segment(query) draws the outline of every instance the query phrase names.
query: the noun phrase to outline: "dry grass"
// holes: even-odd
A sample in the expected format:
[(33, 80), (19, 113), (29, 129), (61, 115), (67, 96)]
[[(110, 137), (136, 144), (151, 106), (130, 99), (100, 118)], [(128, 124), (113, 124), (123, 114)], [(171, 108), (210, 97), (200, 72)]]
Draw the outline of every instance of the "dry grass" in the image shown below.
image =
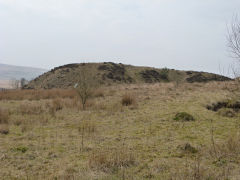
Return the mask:
[(134, 165), (135, 163), (136, 165), (136, 159), (134, 153), (130, 150), (126, 148), (118, 147), (120, 148), (112, 149), (108, 149), (96, 151), (91, 154), (89, 160), (89, 165), (91, 169), (99, 171), (108, 172), (112, 173), (117, 171), (121, 168), (126, 168)]
[(128, 106), (132, 105), (136, 103), (136, 99), (134, 95), (126, 93), (126, 94), (123, 95), (121, 102), (123, 106)]
[(51, 89), (49, 90), (14, 90), (0, 91), (0, 100), (34, 100), (47, 99), (66, 98), (73, 98), (77, 96), (76, 91), (71, 89)]
[[(231, 93), (225, 88), (225, 84), (212, 82), (204, 84), (198, 83), (181, 85), (175, 88), (174, 83), (138, 84), (104, 87), (104, 97), (98, 96), (91, 99), (86, 110), (82, 112), (80, 100), (75, 96), (61, 96), (57, 97), (51, 96), (47, 99), (4, 100), (0, 101), (0, 106), (5, 108), (4, 113), (8, 112), (7, 123), (0, 124), (1, 131), (0, 136), (0, 178), (5, 179), (97, 179), (103, 180), (118, 179), (134, 179), (138, 180), (147, 179), (197, 180), (206, 179), (216, 180), (235, 179), (240, 179), (240, 153), (239, 118), (240, 114), (236, 112), (234, 117), (223, 116), (215, 112), (206, 109), (206, 105), (230, 98)], [(179, 112), (187, 112), (193, 116), (196, 121), (174, 121), (174, 116)], [(130, 94), (130, 99), (134, 96), (139, 106), (133, 109), (134, 103), (129, 106), (122, 105), (121, 100), (126, 94)], [(26, 95), (27, 91), (19, 92)]]
[(98, 89), (94, 91), (93, 94), (94, 97), (104, 97), (104, 89)]
[(6, 124), (0, 124), (0, 134), (5, 134), (5, 135), (9, 133), (9, 126)]
[(38, 104), (35, 104), (30, 102), (28, 103), (23, 103), (20, 105), (18, 111), (19, 109), (19, 113), (21, 113), (23, 115), (31, 115), (31, 114), (35, 115), (39, 115), (45, 112), (44, 107), (43, 109), (42, 105)]
[(9, 120), (9, 113), (6, 109), (0, 108), (0, 124), (8, 124)]
[(53, 100), (52, 101), (52, 107), (54, 111), (58, 111), (63, 109), (63, 103), (62, 99), (58, 98)]

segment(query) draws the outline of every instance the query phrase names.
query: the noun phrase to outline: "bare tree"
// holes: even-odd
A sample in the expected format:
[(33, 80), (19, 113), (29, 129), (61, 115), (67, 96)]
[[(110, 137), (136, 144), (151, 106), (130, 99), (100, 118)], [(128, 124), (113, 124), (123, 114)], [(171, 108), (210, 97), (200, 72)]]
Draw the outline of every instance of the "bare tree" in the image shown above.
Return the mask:
[(20, 84), (21, 88), (25, 85), (26, 85), (27, 81), (25, 78), (21, 78), (20, 80)]
[(236, 79), (239, 79), (240, 73), (240, 21), (238, 17), (239, 16), (235, 16), (232, 21), (231, 24), (228, 28), (228, 37), (227, 35), (228, 45), (229, 49), (232, 56), (232, 57), (236, 59), (238, 63), (237, 64), (237, 65), (231, 67), (231, 68)]
[(228, 25), (228, 29), (227, 40), (228, 44), (227, 44), (232, 57), (237, 60), (235, 64), (231, 66), (231, 69), (235, 78), (235, 80), (237, 87), (237, 94), (239, 94), (240, 86), (240, 21), (237, 15), (232, 19), (232, 21), (229, 27)]
[(13, 89), (18, 89), (20, 85), (20, 81), (15, 79), (11, 79), (10, 81), (10, 85), (12, 88)]
[(239, 62), (240, 60), (240, 21), (236, 15), (233, 19), (231, 24), (229, 28), (228, 26), (228, 34), (227, 38), (228, 42), (228, 46), (231, 53), (234, 58), (238, 59)]
[(96, 79), (91, 71), (87, 71), (86, 66), (85, 64), (82, 64), (80, 71), (77, 76), (77, 82), (74, 87), (76, 90), (80, 98), (83, 110), (87, 109), (86, 108), (86, 104), (89, 99), (92, 96), (93, 92), (94, 89), (97, 88), (97, 83)]

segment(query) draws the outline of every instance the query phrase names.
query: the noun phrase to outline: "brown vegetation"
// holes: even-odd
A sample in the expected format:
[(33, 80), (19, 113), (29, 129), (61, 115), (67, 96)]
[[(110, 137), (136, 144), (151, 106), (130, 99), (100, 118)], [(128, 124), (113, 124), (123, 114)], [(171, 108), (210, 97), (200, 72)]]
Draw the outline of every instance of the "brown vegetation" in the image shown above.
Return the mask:
[(124, 94), (121, 101), (122, 105), (127, 106), (132, 105), (136, 103), (136, 99), (134, 95), (126, 93), (127, 94)]
[(9, 113), (6, 109), (0, 108), (0, 124), (8, 124), (9, 118)]
[[(100, 95), (93, 95), (86, 105), (86, 110), (81, 112), (82, 106), (78, 96), (70, 97), (61, 96), (56, 98), (29, 100), (0, 100), (0, 106), (8, 120), (0, 125), (0, 176), (4, 179), (23, 179), (27, 177), (31, 179), (120, 179), (163, 179), (188, 180), (193, 179), (197, 180), (206, 179), (218, 180), (239, 178), (240, 148), (239, 130), (240, 126), (239, 117), (239, 111), (234, 110), (234, 116), (230, 117), (228, 112), (225, 116), (219, 115), (220, 108), (217, 112), (207, 110), (205, 105), (217, 102), (225, 102), (230, 93), (220, 81), (206, 84), (196, 83), (177, 86), (172, 83), (140, 84), (122, 85), (106, 87), (95, 93)], [(178, 121), (172, 119), (178, 114)], [(233, 82), (227, 82), (230, 88)], [(133, 108), (137, 102), (138, 106)], [(194, 117), (194, 122), (190, 117)]]
[(0, 100), (34, 100), (47, 99), (66, 98), (73, 98), (77, 96), (75, 90), (69, 89), (63, 90), (65, 89), (52, 89), (50, 90), (14, 90), (0, 91)]
[(114, 171), (118, 171), (120, 168), (129, 167), (135, 164), (136, 163), (136, 159), (134, 153), (130, 150), (126, 148), (120, 147), (119, 148), (113, 149), (108, 149), (96, 151), (91, 154), (89, 160), (89, 166), (94, 170), (113, 173)]

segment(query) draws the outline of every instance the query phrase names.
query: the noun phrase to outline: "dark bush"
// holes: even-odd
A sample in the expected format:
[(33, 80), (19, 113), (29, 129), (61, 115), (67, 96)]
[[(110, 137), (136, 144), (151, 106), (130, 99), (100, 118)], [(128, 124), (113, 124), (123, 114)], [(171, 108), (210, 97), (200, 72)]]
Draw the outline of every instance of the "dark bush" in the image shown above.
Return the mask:
[(9, 129), (8, 125), (4, 124), (3, 124), (1, 125), (0, 126), (0, 134), (5, 134), (5, 135), (9, 133)]

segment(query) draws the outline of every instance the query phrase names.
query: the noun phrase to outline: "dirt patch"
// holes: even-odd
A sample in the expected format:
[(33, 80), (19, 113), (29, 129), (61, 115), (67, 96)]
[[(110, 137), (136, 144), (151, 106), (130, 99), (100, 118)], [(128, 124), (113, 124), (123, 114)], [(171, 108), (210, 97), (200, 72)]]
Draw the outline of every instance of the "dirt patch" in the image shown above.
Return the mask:
[[(233, 79), (226, 77), (215, 74), (208, 73), (196, 72), (195, 73), (191, 71), (188, 71), (187, 74), (192, 76), (186, 79), (187, 81), (187, 82), (191, 83), (198, 82), (202, 82), (217, 81), (228, 81)], [(191, 74), (195, 74), (193, 75)]]

